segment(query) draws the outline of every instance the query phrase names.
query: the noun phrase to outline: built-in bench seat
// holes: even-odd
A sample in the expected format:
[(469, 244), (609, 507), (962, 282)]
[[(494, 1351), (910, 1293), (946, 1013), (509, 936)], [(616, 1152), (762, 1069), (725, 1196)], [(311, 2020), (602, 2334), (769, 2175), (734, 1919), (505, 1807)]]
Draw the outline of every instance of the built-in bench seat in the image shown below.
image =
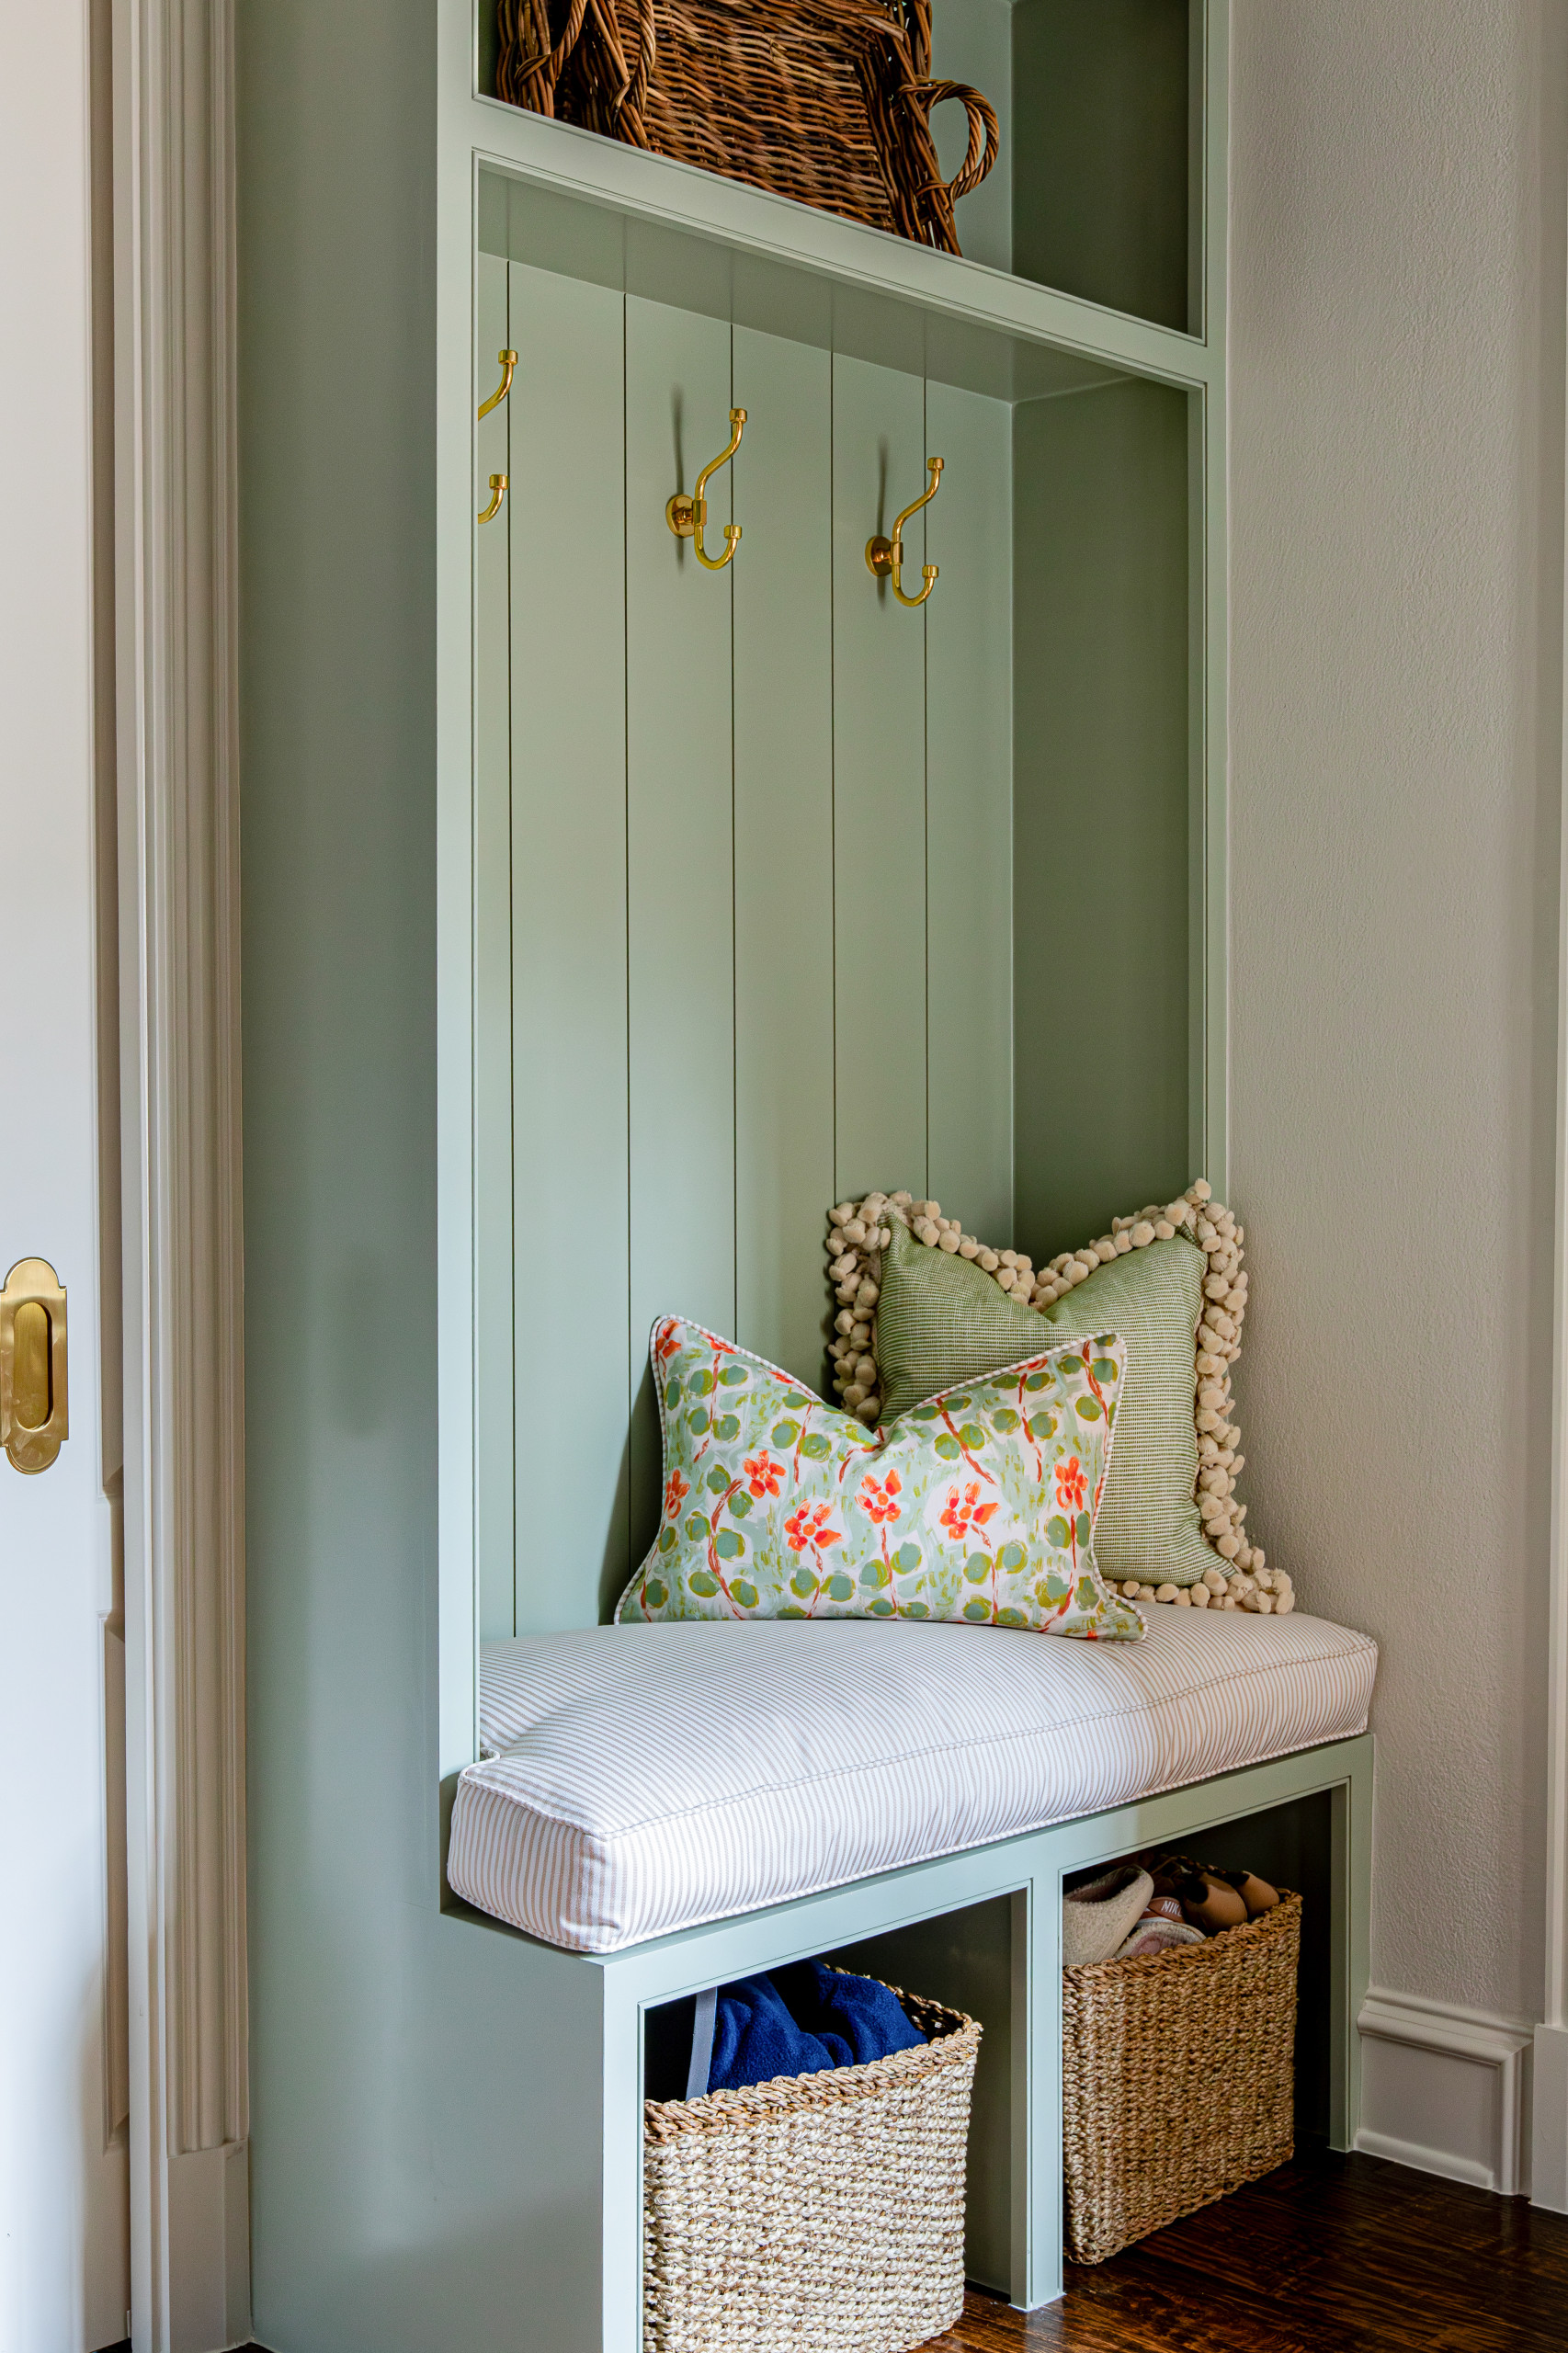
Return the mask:
[(485, 1644), (482, 1670), (482, 1759), (460, 1776), (451, 1824), (448, 1874), (452, 1890), (483, 1911), (561, 1948), (597, 1954), (1083, 1816), (1365, 1730), (1378, 1653), (1369, 1637), (1311, 1617), (1266, 1618), (1157, 1607), (1142, 1643), (1101, 1643), (945, 1623), (788, 1620), (588, 1629)]

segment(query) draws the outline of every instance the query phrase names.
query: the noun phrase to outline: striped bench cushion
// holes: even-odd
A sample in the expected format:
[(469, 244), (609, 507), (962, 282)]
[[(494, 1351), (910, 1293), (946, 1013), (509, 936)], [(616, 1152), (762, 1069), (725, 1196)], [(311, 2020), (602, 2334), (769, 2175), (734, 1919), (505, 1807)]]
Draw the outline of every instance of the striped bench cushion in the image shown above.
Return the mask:
[(569, 1950), (600, 1952), (1071, 1818), (1365, 1729), (1378, 1653), (1370, 1639), (1319, 1620), (1153, 1608), (1142, 1644), (1052, 1642), (1032, 1633), (936, 1623), (785, 1620), (597, 1628), (485, 1645), (482, 1675), (482, 1734), (490, 1755), (459, 1778), (448, 1871), (452, 1889), (485, 1912)]

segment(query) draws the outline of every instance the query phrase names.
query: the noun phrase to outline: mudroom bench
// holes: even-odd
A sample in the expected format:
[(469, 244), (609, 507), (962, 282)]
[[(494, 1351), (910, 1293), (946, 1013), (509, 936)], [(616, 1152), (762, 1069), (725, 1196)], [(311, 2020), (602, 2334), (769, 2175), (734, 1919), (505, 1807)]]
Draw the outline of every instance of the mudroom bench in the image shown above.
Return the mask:
[(971, 2141), (967, 2269), (1029, 2309), (1062, 2293), (1060, 1916), (1063, 1874), (1145, 1846), (1199, 1841), (1221, 1861), (1232, 1824), (1248, 1859), (1306, 1889), (1312, 1926), (1301, 1972), (1308, 2063), (1330, 2145), (1352, 2145), (1359, 2096), (1355, 2018), (1366, 1987), (1372, 1745), (1365, 1730), (1377, 1651), (1366, 1637), (1305, 1616), (1266, 1620), (1154, 1608), (1142, 1643), (1094, 1643), (938, 1624), (773, 1622), (588, 1629), (486, 1644), (482, 1667), (482, 1757), (458, 1778), (449, 1829), (448, 1932), (510, 1941), (483, 1973), (530, 2025), (498, 2059), (491, 2096), (518, 2116), (514, 2196), (533, 2210), (563, 2181), (592, 2176), (597, 2197), (563, 2202), (558, 2255), (563, 2345), (631, 2353), (642, 2344), (642, 2109), (646, 2014), (702, 1989), (806, 1956), (830, 1956), (912, 1984), (981, 2018), (985, 2033)]

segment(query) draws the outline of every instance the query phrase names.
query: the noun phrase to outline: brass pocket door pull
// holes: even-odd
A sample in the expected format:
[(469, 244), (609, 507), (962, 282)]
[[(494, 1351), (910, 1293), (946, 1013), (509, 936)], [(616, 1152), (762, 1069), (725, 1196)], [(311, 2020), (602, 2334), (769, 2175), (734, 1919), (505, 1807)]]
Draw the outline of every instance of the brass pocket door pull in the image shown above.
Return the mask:
[(17, 1472), (40, 1472), (52, 1465), (68, 1433), (66, 1295), (51, 1265), (39, 1258), (25, 1258), (12, 1267), (0, 1298), (0, 1442)]

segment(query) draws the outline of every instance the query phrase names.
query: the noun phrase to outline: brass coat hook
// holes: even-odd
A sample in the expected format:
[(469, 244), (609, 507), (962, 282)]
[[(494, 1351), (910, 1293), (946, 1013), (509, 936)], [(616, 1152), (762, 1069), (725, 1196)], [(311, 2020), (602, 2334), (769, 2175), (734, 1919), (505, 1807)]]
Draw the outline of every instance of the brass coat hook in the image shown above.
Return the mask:
[(716, 559), (706, 553), (703, 539), (707, 515), (705, 490), (710, 478), (733, 457), (740, 444), (747, 413), (743, 407), (729, 411), (733, 435), (727, 447), (699, 472), (692, 494), (676, 494), (666, 502), (665, 514), (668, 529), (678, 538), (691, 538), (699, 564), (711, 571), (721, 570), (731, 562), (742, 537), (742, 527), (737, 524), (724, 524), (725, 551)]
[(896, 517), (891, 537), (874, 536), (867, 541), (865, 554), (869, 571), (878, 579), (890, 579), (895, 598), (907, 608), (918, 608), (928, 598), (938, 575), (938, 567), (933, 563), (921, 566), (925, 585), (919, 594), (911, 597), (902, 590), (901, 578), (903, 560), (903, 529), (912, 516), (928, 504), (937, 494), (945, 461), (937, 456), (926, 460), (930, 478), (928, 489)]
[(497, 352), (497, 360), (504, 371), (500, 387), (477, 409), (477, 419), (481, 421), (506, 400), (511, 388), (518, 355), (516, 350), (503, 348)]
[(489, 483), (493, 495), (487, 506), (477, 514), (476, 520), (479, 525), (483, 525), (494, 518), (499, 512), (508, 485), (508, 476), (503, 472), (490, 474)]

